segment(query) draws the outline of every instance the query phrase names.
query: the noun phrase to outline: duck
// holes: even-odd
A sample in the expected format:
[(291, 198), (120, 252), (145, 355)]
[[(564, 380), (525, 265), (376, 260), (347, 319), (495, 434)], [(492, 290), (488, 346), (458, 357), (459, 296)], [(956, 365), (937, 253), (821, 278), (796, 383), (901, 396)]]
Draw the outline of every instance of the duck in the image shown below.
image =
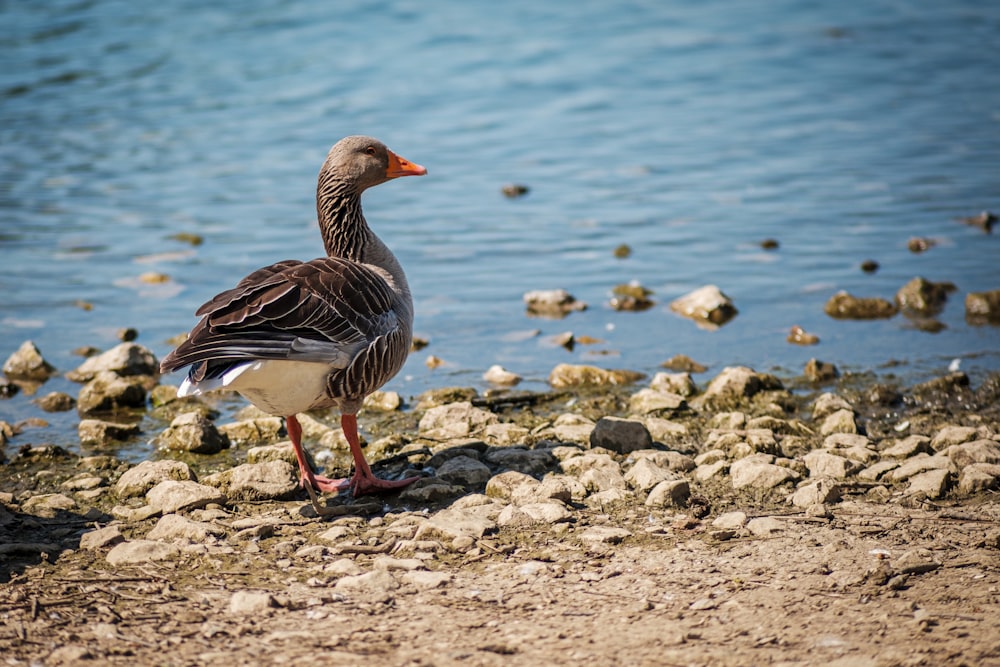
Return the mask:
[[(319, 172), (316, 197), (317, 217), (326, 255), (309, 261), (283, 260), (257, 270), (203, 304), (195, 313), (201, 318), (183, 341), (160, 362), (162, 374), (189, 367), (177, 393), (178, 397), (201, 396), (217, 390), (236, 391), (263, 412), (282, 417), (298, 463), (300, 481), (318, 515), (331, 513), (316, 494), (350, 491), (354, 496), (395, 491), (415, 482), (419, 477), (390, 480), (375, 477), (362, 451), (356, 417), (366, 397), (394, 377), (405, 364), (411, 345), (414, 310), (411, 292), (401, 263), (366, 222), (360, 201), (363, 191), (399, 177), (426, 175), (426, 168), (397, 155), (379, 140), (366, 136), (347, 136), (332, 146)], [(313, 471), (302, 444), (302, 428), (297, 416), (306, 411), (338, 408), (341, 426), (353, 459), (354, 473), (347, 479), (330, 478)]]

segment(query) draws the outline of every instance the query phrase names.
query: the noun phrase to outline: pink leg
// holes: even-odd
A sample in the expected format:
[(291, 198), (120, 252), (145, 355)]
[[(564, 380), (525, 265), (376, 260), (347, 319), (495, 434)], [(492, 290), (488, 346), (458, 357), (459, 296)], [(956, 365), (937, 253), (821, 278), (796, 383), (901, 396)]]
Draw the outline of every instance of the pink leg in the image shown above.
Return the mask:
[(383, 480), (375, 477), (361, 449), (356, 417), (354, 414), (342, 414), (341, 421), (342, 429), (349, 444), (355, 467), (355, 471), (349, 481), (352, 492), (355, 497), (362, 495), (397, 489), (404, 487), (418, 480), (420, 477), (412, 477), (393, 481)]
[(333, 479), (317, 475), (313, 472), (306, 459), (304, 450), (301, 444), (301, 436), (302, 430), (296, 416), (286, 416), (286, 428), (296, 456), (300, 470), (300, 481), (303, 487), (313, 495), (312, 490), (317, 490), (321, 492), (337, 492), (349, 488), (349, 482), (345, 479)]

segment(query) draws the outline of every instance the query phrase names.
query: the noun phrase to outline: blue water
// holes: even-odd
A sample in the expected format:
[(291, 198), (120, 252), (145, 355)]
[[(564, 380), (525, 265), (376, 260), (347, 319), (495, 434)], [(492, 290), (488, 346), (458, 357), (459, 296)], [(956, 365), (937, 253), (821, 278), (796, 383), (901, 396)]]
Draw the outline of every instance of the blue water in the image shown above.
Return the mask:
[[(527, 388), (541, 388), (550, 369), (562, 360), (654, 372), (663, 360), (682, 352), (714, 369), (740, 363), (792, 377), (814, 355), (850, 371), (876, 370), (901, 360), (890, 372), (915, 382), (942, 373), (954, 360), (976, 380), (1000, 367), (1000, 329), (965, 324), (964, 293), (1000, 288), (1000, 238), (954, 220), (1000, 205), (1000, 4), (984, 2), (701, 2), (508, 2), (274, 3), (250, 0), (231, 9), (195, 2), (55, 1), (0, 4), (0, 358), (31, 338), (62, 372), (76, 366), (78, 345), (112, 346), (118, 327), (136, 326), (141, 342), (162, 357), (170, 337), (191, 328), (195, 307), (257, 267), (285, 258), (310, 258), (323, 253), (314, 220), (314, 178), (329, 146), (347, 133), (374, 134), (402, 155), (429, 168), (429, 176), (395, 181), (366, 194), (366, 215), (406, 266), (415, 295), (417, 332), (431, 341), (389, 386), (409, 397), (433, 385), (482, 385), (482, 371), (495, 362), (525, 376)], [(918, 330), (904, 317), (874, 322), (836, 322), (822, 312), (835, 290), (888, 298), (916, 275), (959, 286), (941, 317), (947, 328), (936, 335)], [(710, 282), (732, 297), (741, 314), (717, 332), (706, 332), (667, 310), (670, 300)], [(526, 290), (562, 287), (591, 306), (561, 321), (529, 319), (520, 298)], [(613, 285), (633, 279), (654, 290), (657, 306), (643, 313), (618, 313), (606, 306)], [(49, 416), (53, 425), (24, 437), (74, 443), (75, 414)], [(547, 343), (548, 336), (568, 330), (605, 341), (570, 352)], [(0, 402), (0, 420), (35, 414), (27, 395)], [(784, 342), (795, 323), (820, 336), (821, 345), (802, 348)], [(505, 199), (499, 189), (512, 181), (532, 188), (521, 200)], [(938, 241), (927, 253), (912, 254), (906, 242), (917, 235)], [(137, 277), (152, 270), (172, 277), (163, 285), (144, 285)], [(177, 232), (198, 233), (205, 242), (196, 247), (169, 238)], [(629, 259), (615, 259), (613, 249), (624, 242), (634, 249)], [(874, 276), (858, 270), (865, 258), (882, 265)], [(77, 389), (57, 377), (41, 391)], [(447, 362), (433, 372), (423, 364), (430, 353)], [(781, 242), (777, 252), (759, 249), (765, 237)]]

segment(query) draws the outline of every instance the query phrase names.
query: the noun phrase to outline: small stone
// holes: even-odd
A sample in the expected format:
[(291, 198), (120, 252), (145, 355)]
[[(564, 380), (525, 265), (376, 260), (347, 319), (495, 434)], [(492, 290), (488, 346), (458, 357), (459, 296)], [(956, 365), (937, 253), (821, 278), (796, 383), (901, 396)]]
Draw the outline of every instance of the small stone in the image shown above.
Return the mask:
[(420, 420), (418, 428), (421, 436), (430, 439), (443, 441), (459, 438), (466, 438), (479, 432), (487, 426), (498, 422), (497, 416), (491, 412), (475, 407), (469, 401), (459, 401), (435, 407), (428, 409)]
[(150, 540), (135, 540), (118, 544), (110, 550), (106, 557), (107, 562), (112, 566), (134, 565), (174, 559), (180, 556), (180, 550), (176, 545)]
[(68, 378), (77, 382), (84, 382), (91, 381), (103, 372), (110, 372), (120, 376), (157, 375), (159, 371), (159, 364), (154, 354), (149, 350), (141, 345), (130, 342), (122, 343), (99, 355), (90, 357), (76, 369), (66, 374)]
[(970, 323), (976, 325), (1000, 323), (1000, 289), (981, 292), (971, 292), (966, 295), (965, 302), (966, 320)]
[(802, 508), (808, 508), (818, 504), (823, 505), (836, 502), (840, 499), (842, 491), (841, 487), (835, 483), (826, 480), (820, 479), (798, 488), (791, 497), (791, 502), (794, 506)]
[(516, 386), (522, 379), (520, 375), (508, 371), (499, 365), (493, 365), (483, 374), (483, 379), (492, 384), (503, 386)]
[(659, 483), (651, 489), (645, 501), (645, 505), (651, 507), (685, 507), (690, 496), (690, 487), (688, 481), (684, 479), (673, 479), (671, 480), (665, 480)]
[(210, 523), (194, 521), (176, 514), (167, 514), (162, 516), (154, 527), (145, 537), (150, 540), (170, 540), (181, 539), (203, 544), (210, 537), (217, 537), (225, 535), (225, 528)]
[(773, 517), (760, 517), (749, 520), (746, 525), (746, 528), (749, 533), (757, 537), (768, 537), (785, 530), (786, 524), (780, 520)]
[(716, 328), (731, 320), (738, 312), (731, 299), (727, 296), (715, 285), (706, 285), (679, 298), (670, 303), (670, 310), (693, 320), (707, 328)]
[(581, 311), (587, 309), (587, 304), (578, 300), (562, 288), (553, 290), (536, 290), (527, 292), (523, 296), (523, 300), (526, 305), (528, 314), (547, 317), (560, 318), (574, 311)]
[(78, 434), (82, 446), (97, 447), (106, 446), (126, 440), (131, 437), (137, 435), (141, 432), (138, 424), (126, 424), (93, 419), (82, 419), (78, 425)]
[(747, 521), (747, 514), (741, 511), (735, 511), (722, 514), (711, 523), (714, 528), (726, 530), (726, 529), (737, 530), (743, 527)]
[(55, 368), (44, 359), (39, 350), (32, 341), (27, 340), (6, 360), (3, 366), (3, 373), (13, 379), (40, 382), (44, 382), (55, 372)]
[(878, 271), (879, 267), (879, 263), (874, 260), (864, 260), (860, 265), (861, 270), (866, 273), (874, 273)]
[(202, 483), (219, 489), (230, 500), (256, 501), (286, 499), (296, 494), (299, 484), (296, 467), (283, 459), (263, 462), (244, 464), (204, 477)]
[(820, 427), (820, 434), (824, 436), (837, 433), (857, 434), (858, 430), (852, 410), (838, 410), (825, 417)]
[(965, 495), (971, 495), (995, 489), (1000, 485), (1000, 477), (988, 471), (978, 467), (979, 464), (973, 464), (961, 470), (958, 485), (959, 492)]
[(445, 572), (410, 571), (402, 575), (401, 580), (405, 583), (413, 586), (421, 590), (429, 590), (443, 587), (452, 581), (452, 576)]
[(226, 497), (217, 489), (190, 481), (165, 480), (159, 483), (146, 493), (146, 499), (150, 506), (161, 513), (166, 514), (201, 508), (213, 503), (226, 504)]
[(638, 461), (625, 473), (624, 477), (631, 487), (642, 492), (648, 492), (663, 481), (674, 481), (680, 478), (678, 474), (670, 470), (657, 465), (651, 460), (645, 458)]
[(175, 417), (168, 428), (159, 436), (158, 441), (161, 447), (169, 450), (180, 451), (202, 454), (214, 454), (231, 446), (228, 438), (218, 431), (215, 425), (200, 412), (186, 412)]
[(997, 222), (998, 218), (994, 213), (984, 210), (978, 214), (971, 216), (958, 218), (958, 221), (968, 225), (978, 227), (987, 233), (991, 233), (993, 225)]
[(819, 396), (814, 403), (812, 414), (813, 420), (819, 420), (841, 410), (853, 411), (852, 406), (844, 399), (834, 394), (828, 393), (824, 393)]
[(462, 486), (466, 488), (478, 488), (486, 484), (492, 476), (489, 467), (477, 460), (468, 456), (461, 455), (449, 459), (437, 469), (436, 476), (448, 483)]
[(977, 429), (973, 427), (968, 427), (949, 425), (940, 429), (930, 441), (930, 446), (936, 451), (940, 451), (945, 449), (952, 445), (962, 444), (977, 439), (978, 435)]
[(631, 396), (629, 402), (629, 413), (636, 415), (658, 414), (664, 412), (672, 412), (685, 408), (686, 404), (683, 396), (674, 393), (647, 388), (643, 388)]
[(125, 540), (117, 525), (111, 525), (101, 528), (85, 532), (81, 535), (79, 545), (81, 549), (90, 550), (98, 550), (118, 544)]
[(140, 408), (145, 406), (147, 392), (142, 377), (122, 377), (110, 371), (101, 371), (82, 387), (77, 398), (77, 411), (84, 415), (97, 412), (108, 412), (126, 408)]
[(267, 611), (272, 608), (278, 605), (271, 594), (266, 592), (250, 591), (237, 591), (230, 597), (229, 613), (239, 615), (248, 615), (252, 614), (257, 615)]
[(268, 416), (236, 421), (218, 426), (217, 430), (219, 434), (227, 438), (233, 445), (252, 445), (276, 442), (285, 424), (281, 418)]
[(641, 422), (611, 417), (602, 417), (596, 424), (590, 435), (590, 444), (592, 448), (601, 447), (617, 453), (623, 454), (638, 450), (651, 448), (652, 444), (652, 439), (647, 429)]
[(863, 466), (856, 462), (844, 457), (821, 450), (814, 450), (803, 457), (804, 462), (809, 471), (811, 477), (822, 477), (840, 479), (850, 476), (860, 470)]
[(929, 550), (922, 548), (917, 548), (906, 551), (893, 561), (893, 570), (898, 573), (903, 574), (921, 574), (932, 571), (941, 567), (941, 563), (935, 559)]
[(403, 405), (403, 401), (399, 393), (394, 391), (389, 391), (377, 390), (367, 396), (364, 401), (363, 408), (371, 410), (375, 410), (383, 412), (391, 412), (399, 410)]
[(579, 537), (583, 542), (598, 544), (617, 544), (631, 536), (631, 532), (625, 529), (611, 526), (592, 526), (582, 533)]
[(708, 367), (695, 361), (686, 355), (678, 354), (665, 361), (660, 366), (677, 372), (700, 373), (705, 372)]
[(922, 435), (911, 435), (880, 452), (881, 458), (896, 459), (907, 459), (921, 453), (929, 454), (933, 454), (935, 450), (932, 446), (930, 439)]
[(796, 481), (799, 477), (798, 473), (788, 468), (768, 463), (773, 457), (762, 455), (756, 455), (733, 462), (730, 466), (730, 473), (732, 484), (735, 489), (750, 487), (761, 489), (771, 489), (783, 484)]
[(398, 583), (387, 570), (377, 569), (370, 572), (353, 576), (345, 576), (339, 579), (334, 586), (334, 590), (341, 593), (384, 599), (393, 591), (398, 588)]
[(945, 495), (950, 485), (950, 472), (946, 469), (936, 469), (918, 473), (910, 478), (910, 482), (907, 492), (910, 495), (920, 495), (929, 499), (939, 499)]
[(74, 407), (76, 400), (71, 396), (63, 392), (51, 392), (35, 401), (40, 408), (46, 412), (64, 412), (70, 410)]
[(415, 539), (421, 539), (436, 536), (448, 541), (461, 537), (469, 537), (475, 540), (482, 538), (485, 533), (492, 531), (496, 528), (495, 522), (475, 512), (452, 507), (440, 511), (434, 514), (418, 528)]
[(710, 381), (704, 393), (696, 399), (697, 406), (714, 406), (721, 409), (729, 408), (740, 405), (759, 393), (765, 391), (782, 389), (782, 383), (775, 377), (768, 374), (758, 373), (751, 368), (743, 366), (726, 367), (714, 378)]
[(905, 461), (891, 473), (890, 478), (894, 481), (898, 482), (907, 480), (916, 475), (931, 470), (946, 470), (951, 466), (951, 461), (947, 456), (939, 454), (934, 456), (920, 455), (915, 456)]
[(61, 511), (68, 511), (76, 508), (76, 502), (64, 494), (42, 494), (29, 497), (21, 506), (25, 513), (48, 518), (53, 518)]
[(992, 440), (982, 439), (948, 447), (944, 452), (959, 470), (973, 463), (981, 463), (996, 464), (1000, 463), (1000, 444)]
[(806, 364), (804, 371), (804, 376), (810, 381), (816, 383), (829, 382), (839, 377), (839, 371), (836, 366), (830, 363), (821, 361), (815, 358), (811, 358)]
[(791, 327), (786, 340), (790, 343), (798, 345), (817, 345), (820, 341), (819, 337), (814, 334), (808, 333), (802, 327), (795, 325)]
[(941, 312), (947, 299), (947, 295), (956, 290), (955, 284), (949, 282), (935, 283), (920, 277), (916, 277), (911, 280), (898, 291), (895, 297), (896, 305), (905, 313), (923, 316), (933, 316)]
[(561, 442), (573, 442), (590, 444), (590, 436), (595, 426), (595, 422), (583, 416), (572, 413), (565, 413), (558, 416), (553, 423), (553, 430), (556, 438)]
[(507, 184), (502, 187), (501, 191), (504, 196), (508, 198), (517, 198), (522, 197), (530, 192), (530, 188), (528, 186), (521, 184)]
[(932, 247), (936, 245), (936, 241), (932, 239), (924, 237), (912, 237), (908, 240), (907, 245), (908, 249), (915, 254), (922, 253), (928, 250)]

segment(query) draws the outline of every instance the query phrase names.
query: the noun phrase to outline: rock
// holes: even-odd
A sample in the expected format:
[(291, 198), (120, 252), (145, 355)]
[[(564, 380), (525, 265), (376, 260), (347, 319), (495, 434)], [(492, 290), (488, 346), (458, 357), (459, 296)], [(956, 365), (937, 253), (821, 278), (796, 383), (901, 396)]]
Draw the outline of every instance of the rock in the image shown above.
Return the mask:
[(930, 441), (930, 447), (935, 451), (940, 451), (946, 449), (952, 445), (962, 444), (977, 439), (979, 433), (975, 427), (951, 426), (944, 426)]
[(685, 507), (690, 495), (690, 487), (688, 481), (684, 479), (668, 479), (660, 482), (650, 490), (645, 502), (645, 505), (649, 507)]
[(272, 608), (278, 606), (271, 593), (255, 591), (237, 591), (230, 597), (229, 613), (237, 615), (258, 615), (265, 612)]
[(932, 446), (930, 439), (922, 435), (911, 435), (880, 452), (882, 458), (897, 459), (907, 459), (921, 453), (928, 454), (933, 454), (935, 450)]
[(706, 371), (708, 367), (699, 363), (687, 356), (682, 354), (677, 354), (662, 363), (661, 366), (670, 370), (677, 372), (701, 373)]
[(814, 403), (812, 414), (813, 420), (819, 420), (824, 418), (837, 411), (845, 410), (853, 412), (852, 406), (844, 399), (834, 394), (828, 393), (824, 393), (818, 397)]
[(972, 464), (962, 469), (959, 476), (958, 487), (960, 493), (967, 495), (975, 494), (995, 489), (1000, 485), (1000, 478), (997, 474), (993, 474), (994, 470), (1000, 474), (1000, 469), (990, 465), (990, 469), (984, 469), (978, 464)]
[(733, 462), (730, 466), (730, 473), (732, 484), (735, 489), (750, 487), (760, 489), (771, 489), (786, 483), (797, 481), (799, 477), (798, 473), (790, 469), (770, 463), (773, 457), (763, 455), (756, 455)]
[(180, 556), (180, 549), (174, 545), (151, 540), (136, 540), (128, 542), (120, 543), (110, 550), (106, 557), (107, 562), (113, 566), (120, 566), (135, 565), (158, 561), (172, 560)]
[(621, 542), (632, 535), (630, 531), (622, 528), (610, 526), (592, 526), (579, 535), (579, 539), (585, 543), (600, 544), (617, 544)]
[(887, 473), (899, 467), (899, 462), (892, 460), (885, 460), (874, 464), (857, 473), (857, 478), (867, 481), (876, 481), (880, 479)]
[(515, 373), (508, 371), (499, 365), (491, 365), (483, 375), (483, 379), (490, 383), (502, 386), (515, 386), (522, 380), (521, 376)]
[(539, 524), (554, 524), (568, 521), (572, 519), (572, 515), (561, 502), (543, 502), (541, 503), (530, 503), (522, 505), (508, 505), (499, 514), (496, 521), (498, 525), (503, 527), (518, 526), (525, 526)]
[(263, 462), (243, 464), (205, 477), (201, 480), (203, 484), (218, 488), (230, 500), (254, 501), (287, 499), (295, 495), (299, 487), (297, 468), (283, 459)]
[(790, 501), (795, 507), (806, 508), (819, 504), (823, 505), (836, 502), (841, 498), (842, 490), (839, 485), (828, 480), (820, 479), (800, 487), (792, 494)]
[(642, 419), (642, 422), (646, 427), (654, 441), (659, 443), (673, 445), (678, 449), (687, 451), (688, 447), (685, 443), (689, 434), (688, 427), (684, 424), (679, 422), (661, 418), (647, 416)]
[(146, 499), (150, 506), (161, 513), (166, 514), (201, 508), (213, 503), (226, 504), (226, 498), (218, 489), (191, 481), (166, 480), (160, 482), (146, 493)]
[(843, 290), (830, 297), (823, 310), (831, 317), (841, 319), (857, 319), (861, 320), (890, 318), (896, 315), (898, 310), (894, 304), (882, 298), (864, 298), (852, 296)]
[(81, 535), (79, 545), (81, 549), (90, 550), (96, 550), (101, 549), (119, 544), (125, 540), (117, 525), (110, 525), (104, 527), (86, 532)]
[(127, 498), (141, 496), (159, 483), (165, 480), (186, 481), (196, 479), (186, 463), (169, 460), (160, 461), (144, 461), (122, 474), (115, 486), (114, 491), (119, 498)]
[(571, 387), (590, 386), (614, 386), (631, 384), (645, 378), (644, 374), (627, 370), (607, 370), (592, 366), (567, 364), (563, 363), (556, 366), (550, 373), (548, 381), (551, 386), (557, 389)]
[(818, 383), (829, 382), (839, 377), (839, 371), (836, 366), (830, 363), (821, 361), (815, 358), (811, 358), (806, 364), (804, 370), (804, 376), (811, 382)]
[[(8, 399), (14, 397), (20, 389), (16, 383), (10, 381), (6, 376), (0, 375), (0, 399)], [(0, 434), (0, 446), (3, 442), (3, 438)]]
[(231, 444), (240, 445), (268, 443), (275, 442), (285, 425), (281, 418), (269, 416), (243, 420), (220, 425), (217, 428), (218, 433), (229, 440)]
[(971, 292), (966, 295), (965, 302), (965, 315), (968, 322), (975, 325), (1000, 323), (1000, 289), (982, 292)]
[(55, 368), (44, 359), (39, 350), (32, 341), (27, 340), (6, 360), (3, 366), (3, 373), (12, 379), (39, 382), (44, 382), (55, 372)]
[(400, 409), (403, 405), (403, 401), (399, 393), (394, 391), (389, 391), (377, 390), (366, 397), (363, 404), (364, 409), (375, 410), (383, 412), (392, 412)]
[(455, 540), (459, 538), (470, 538), (477, 541), (486, 533), (495, 530), (496, 526), (495, 522), (473, 511), (451, 507), (440, 511), (434, 514), (418, 528), (415, 539), (422, 539), (436, 537), (449, 541)]
[(822, 477), (840, 479), (850, 476), (860, 470), (863, 466), (844, 457), (820, 450), (814, 450), (803, 457), (804, 462), (809, 471), (811, 477)]
[(405, 583), (413, 586), (421, 590), (429, 590), (442, 587), (451, 582), (452, 576), (445, 572), (410, 571), (403, 574), (401, 580)]
[(670, 303), (670, 310), (691, 319), (708, 328), (714, 328), (724, 324), (736, 316), (738, 312), (731, 299), (727, 296), (715, 285), (706, 285), (679, 298)]
[(760, 517), (749, 520), (746, 525), (746, 528), (749, 533), (757, 537), (768, 537), (785, 530), (786, 526), (782, 521), (774, 517)]
[(334, 590), (338, 592), (382, 599), (386, 599), (392, 591), (398, 588), (398, 583), (387, 570), (377, 569), (370, 572), (353, 576), (345, 576), (339, 579), (334, 586)]
[(21, 508), (25, 513), (48, 518), (53, 518), (61, 511), (68, 511), (76, 508), (76, 502), (64, 494), (41, 494), (31, 496), (21, 504)]
[(973, 463), (981, 463), (996, 464), (1000, 463), (1000, 444), (992, 440), (981, 439), (962, 444), (949, 446), (944, 452), (956, 467), (960, 470)]
[(907, 490), (908, 495), (920, 495), (929, 499), (937, 499), (943, 497), (946, 493), (950, 485), (951, 475), (947, 469), (934, 469), (916, 474), (909, 478), (909, 486)]
[(695, 395), (698, 392), (697, 387), (692, 378), (690, 372), (677, 372), (673, 373), (657, 372), (652, 379), (650, 383), (650, 388), (656, 391), (678, 395), (685, 398)]
[(906, 314), (915, 314), (921, 316), (933, 316), (939, 314), (944, 307), (948, 294), (956, 290), (955, 284), (949, 282), (935, 283), (920, 277), (915, 277), (900, 289), (895, 296), (896, 305)]
[(743, 511), (734, 511), (722, 514), (711, 523), (714, 528), (725, 530), (729, 529), (733, 530), (737, 530), (743, 527), (747, 522), (748, 517)]
[(652, 444), (652, 439), (647, 429), (641, 422), (611, 417), (602, 417), (596, 424), (590, 435), (590, 444), (592, 448), (604, 448), (614, 452), (623, 454), (638, 450), (651, 448)]
[(485, 441), (490, 444), (505, 447), (522, 443), (529, 439), (530, 435), (530, 431), (526, 428), (512, 423), (499, 423), (487, 425), (482, 432), (482, 436)]
[(898, 573), (903, 574), (921, 574), (935, 570), (941, 567), (941, 563), (935, 559), (929, 550), (922, 548), (915, 548), (907, 551), (901, 554), (893, 563), (893, 570)]
[(204, 454), (213, 454), (228, 448), (230, 444), (228, 438), (219, 432), (212, 422), (199, 412), (186, 412), (175, 417), (168, 428), (159, 436), (158, 441), (160, 447), (170, 450)]
[(698, 465), (692, 473), (693, 478), (698, 481), (705, 481), (723, 475), (729, 471), (730, 463), (724, 460), (720, 460), (712, 463)]
[(498, 423), (498, 417), (491, 412), (475, 407), (469, 401), (461, 401), (431, 408), (425, 412), (419, 423), (419, 431), (421, 436), (425, 438), (442, 441), (468, 437), (481, 431), (488, 425)]
[(181, 539), (197, 543), (205, 543), (209, 537), (219, 537), (224, 536), (226, 532), (224, 528), (210, 523), (194, 521), (176, 514), (167, 514), (162, 516), (154, 527), (145, 537), (150, 540), (170, 540)]
[(501, 188), (501, 192), (505, 197), (512, 198), (519, 198), (529, 193), (531, 189), (527, 186), (522, 184), (506, 184)]
[(528, 314), (549, 317), (560, 318), (574, 311), (581, 311), (587, 309), (587, 304), (578, 300), (563, 289), (537, 290), (527, 292), (523, 296), (523, 300), (526, 305)]
[(489, 467), (477, 460), (468, 456), (461, 455), (449, 459), (437, 469), (436, 476), (450, 484), (455, 484), (467, 488), (477, 488), (486, 484), (492, 476)]
[(801, 327), (797, 325), (793, 325), (790, 330), (788, 335), (786, 341), (793, 344), (802, 345), (817, 345), (820, 341), (819, 337), (814, 334), (808, 333)]
[(590, 444), (590, 436), (595, 426), (595, 422), (583, 416), (572, 413), (565, 413), (558, 416), (553, 423), (553, 430), (556, 438), (562, 442), (573, 442)]
[(555, 460), (550, 451), (545, 449), (530, 450), (519, 447), (504, 447), (502, 448), (492, 448), (488, 450), (485, 456), (486, 461), (502, 469), (519, 471), (531, 475), (542, 475), (555, 464)]
[(968, 393), (970, 382), (969, 378), (964, 372), (953, 372), (940, 377), (914, 385), (911, 389), (914, 396), (921, 400), (932, 401), (955, 397)]
[(647, 492), (660, 483), (667, 480), (674, 481), (680, 478), (678, 474), (666, 468), (659, 466), (649, 459), (644, 458), (639, 460), (625, 473), (624, 477), (631, 487), (642, 492)]
[(907, 480), (912, 477), (923, 472), (933, 470), (947, 470), (952, 462), (947, 456), (939, 454), (934, 456), (920, 455), (915, 456), (905, 461), (898, 467), (891, 472), (890, 479), (897, 482)]
[(685, 400), (681, 395), (673, 393), (644, 388), (631, 396), (629, 402), (629, 410), (630, 414), (642, 415), (680, 410), (686, 406)]
[(138, 424), (127, 424), (111, 422), (94, 419), (82, 419), (78, 425), (78, 434), (82, 446), (105, 446), (126, 440), (131, 437), (137, 435), (141, 432)]
[(145, 380), (141, 377), (124, 378), (110, 371), (103, 371), (98, 373), (81, 388), (77, 400), (77, 408), (78, 412), (85, 415), (89, 413), (114, 411), (123, 408), (139, 408), (145, 406), (146, 397)]
[(714, 406), (721, 409), (741, 404), (762, 391), (783, 389), (782, 384), (777, 378), (771, 375), (755, 372), (752, 368), (741, 366), (724, 368), (717, 376), (710, 381), (704, 393), (695, 400), (698, 406)]
[(521, 488), (529, 489), (533, 489), (540, 486), (540, 482), (530, 475), (515, 471), (506, 471), (491, 477), (486, 484), (485, 494), (489, 497), (507, 501), (511, 500), (515, 493), (519, 492)]
[(827, 435), (841, 433), (854, 434), (858, 433), (857, 425), (854, 419), (854, 414), (852, 410), (838, 410), (825, 417), (820, 427), (820, 434), (825, 436)]
[(154, 375), (159, 374), (159, 364), (154, 354), (149, 350), (138, 344), (130, 342), (120, 344), (101, 354), (88, 358), (75, 370), (67, 373), (67, 378), (77, 382), (86, 382), (92, 380), (102, 373), (110, 372), (119, 376)]
[(51, 392), (35, 401), (40, 408), (46, 412), (64, 412), (70, 410), (74, 407), (76, 400), (71, 396), (63, 392)]
[(70, 478), (59, 485), (61, 490), (70, 492), (89, 491), (96, 489), (102, 486), (106, 483), (106, 479), (88, 472), (83, 472)]
[(978, 214), (971, 216), (957, 218), (959, 222), (982, 229), (985, 233), (991, 233), (993, 225), (997, 222), (997, 216), (991, 212), (984, 210)]

